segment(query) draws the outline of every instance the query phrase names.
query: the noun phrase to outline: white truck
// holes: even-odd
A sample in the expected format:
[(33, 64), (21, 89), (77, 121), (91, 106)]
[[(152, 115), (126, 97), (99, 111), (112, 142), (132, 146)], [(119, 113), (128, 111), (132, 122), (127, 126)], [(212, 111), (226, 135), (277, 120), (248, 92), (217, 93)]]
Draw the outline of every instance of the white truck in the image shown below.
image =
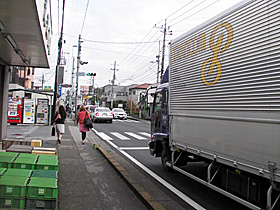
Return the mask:
[[(170, 43), (169, 83), (160, 85), (156, 90), (151, 122), (152, 139), (149, 144), (151, 154), (157, 157), (162, 157), (163, 168), (176, 170), (237, 201), (252, 209), (280, 209), (280, 65), (280, 0), (245, 0), (201, 25), (184, 34)], [(205, 179), (185, 171), (181, 166), (194, 161), (203, 161), (210, 164), (205, 172)]]

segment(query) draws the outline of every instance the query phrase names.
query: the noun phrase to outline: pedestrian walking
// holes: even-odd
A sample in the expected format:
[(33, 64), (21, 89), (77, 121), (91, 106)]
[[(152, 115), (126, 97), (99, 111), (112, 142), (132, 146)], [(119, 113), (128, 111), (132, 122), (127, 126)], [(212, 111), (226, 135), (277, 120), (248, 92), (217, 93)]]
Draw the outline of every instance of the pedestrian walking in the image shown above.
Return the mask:
[(69, 104), (67, 104), (66, 107), (67, 117), (70, 118), (71, 118), (71, 109)]
[(53, 123), (54, 124), (56, 125), (57, 139), (58, 143), (60, 144), (61, 142), (62, 134), (66, 133), (65, 132), (65, 125), (66, 111), (63, 105), (61, 105), (60, 104), (59, 109), (55, 114), (54, 119), (55, 119)]
[(82, 136), (82, 142), (83, 146), (85, 144), (86, 132), (90, 130), (89, 129), (84, 123), (84, 120), (86, 117), (90, 119), (91, 120), (89, 113), (87, 112), (84, 105), (82, 105), (79, 110), (78, 115), (77, 113), (77, 118), (76, 120), (77, 124), (80, 123), (79, 130), (81, 132)]

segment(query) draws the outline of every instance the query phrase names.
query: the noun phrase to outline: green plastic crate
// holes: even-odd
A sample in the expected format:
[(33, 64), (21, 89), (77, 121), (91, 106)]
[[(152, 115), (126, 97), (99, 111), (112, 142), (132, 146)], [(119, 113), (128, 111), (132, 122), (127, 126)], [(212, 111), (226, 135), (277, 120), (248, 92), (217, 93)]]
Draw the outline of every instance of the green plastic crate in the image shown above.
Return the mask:
[(5, 176), (17, 176), (29, 178), (32, 174), (33, 171), (32, 170), (22, 169), (9, 168), (4, 175)]
[(41, 155), (40, 154), (39, 159), (54, 160), (58, 161), (58, 156), (56, 155)]
[(57, 192), (58, 180), (54, 178), (47, 178), (35, 177), (31, 177), (30, 181), (27, 188), (27, 198), (34, 199), (56, 199), (57, 197)]
[(11, 176), (2, 176), (0, 179), (0, 197), (22, 197), (26, 196), (27, 186), (29, 180), (30, 179), (25, 177)]
[(37, 158), (28, 158), (18, 157), (13, 163), (13, 168), (22, 169), (26, 169), (33, 170), (35, 169), (36, 161), (37, 163)]
[(25, 198), (0, 198), (0, 208), (3, 209), (24, 209), (25, 207)]
[(0, 158), (0, 167), (3, 168), (12, 168), (13, 163), (15, 159), (15, 157), (11, 156), (3, 156), (1, 157)]
[(50, 200), (34, 199), (26, 199), (26, 209), (38, 209), (51, 210), (55, 210), (56, 208), (56, 200)]
[(9, 157), (13, 156), (11, 157), (16, 157), (20, 154), (19, 153), (13, 152), (0, 152), (0, 160), (1, 158), (1, 157), (6, 156), (11, 156)]
[(6, 172), (7, 168), (0, 168), (0, 177)]
[(19, 158), (35, 159), (38, 159), (39, 157), (39, 155), (37, 154), (24, 153), (20, 153), (18, 157)]
[(57, 180), (58, 176), (58, 171), (52, 170), (34, 170), (34, 173), (33, 171), (32, 177), (36, 177), (49, 178), (56, 178)]
[(40, 157), (36, 165), (36, 170), (54, 170), (58, 171), (58, 160), (45, 159)]

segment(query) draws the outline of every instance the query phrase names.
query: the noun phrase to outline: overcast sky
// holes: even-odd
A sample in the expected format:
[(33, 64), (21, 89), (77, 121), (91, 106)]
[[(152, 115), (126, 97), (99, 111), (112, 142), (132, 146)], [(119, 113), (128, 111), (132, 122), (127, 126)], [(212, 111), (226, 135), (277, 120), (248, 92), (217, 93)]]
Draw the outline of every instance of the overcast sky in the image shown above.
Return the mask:
[[(66, 61), (64, 84), (71, 84), (72, 63), (74, 55), (75, 61), (74, 65), (76, 73), (77, 61), (77, 48), (72, 45), (78, 45), (78, 38), (81, 33), (82, 41), (81, 60), (89, 63), (80, 67), (80, 72), (91, 73), (96, 73), (95, 82), (95, 87), (102, 87), (108, 84), (113, 77), (114, 60), (117, 64), (116, 79), (115, 84), (119, 85), (123, 85), (147, 83), (155, 83), (157, 79), (157, 68), (156, 57), (159, 53), (162, 57), (162, 46), (163, 34), (160, 28), (164, 24), (164, 20), (167, 19), (167, 25), (172, 32), (172, 35), (167, 35), (165, 61), (165, 69), (168, 64), (168, 42), (213, 17), (242, 0), (143, 0), (139, 1), (133, 0), (66, 0), (63, 37), (65, 44), (63, 44), (63, 55)], [(57, 44), (59, 35), (61, 28), (62, 0), (59, 0), (60, 4), (58, 7), (58, 1), (51, 1), (52, 13), (52, 22), (53, 30), (50, 63), (50, 69), (39, 69), (34, 72), (38, 83), (44, 73), (45, 85), (54, 86), (55, 68), (57, 60)], [(91, 85), (90, 77), (86, 76), (84, 77), (79, 77), (79, 85)]]

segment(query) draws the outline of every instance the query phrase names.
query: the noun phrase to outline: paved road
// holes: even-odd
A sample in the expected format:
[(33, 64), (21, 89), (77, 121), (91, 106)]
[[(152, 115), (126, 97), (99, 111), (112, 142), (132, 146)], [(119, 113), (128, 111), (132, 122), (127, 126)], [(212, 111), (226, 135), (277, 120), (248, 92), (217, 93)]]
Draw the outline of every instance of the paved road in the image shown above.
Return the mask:
[[(149, 139), (150, 123), (147, 121), (123, 120), (114, 120), (112, 124), (106, 123), (95, 123), (93, 131), (101, 138), (104, 140), (137, 166), (138, 170), (148, 178), (159, 186), (174, 199), (188, 210), (191, 206), (197, 209), (204, 209), (218, 210), (222, 209), (233, 210), (240, 209), (238, 210), (248, 209), (243, 206), (224, 196), (216, 192), (177, 172), (169, 173), (162, 170), (160, 158), (155, 158), (149, 154), (148, 145)], [(205, 170), (206, 164), (200, 163), (194, 163), (185, 168), (187, 170), (191, 172), (198, 173)], [(175, 193), (170, 193), (171, 191)]]

